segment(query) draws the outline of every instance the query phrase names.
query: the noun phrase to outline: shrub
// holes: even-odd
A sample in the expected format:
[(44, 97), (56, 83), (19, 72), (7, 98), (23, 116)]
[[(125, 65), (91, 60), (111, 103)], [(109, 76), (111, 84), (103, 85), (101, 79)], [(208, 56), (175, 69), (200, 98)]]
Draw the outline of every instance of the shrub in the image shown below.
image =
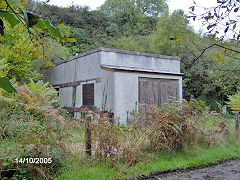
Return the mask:
[[(10, 164), (0, 165), (0, 170), (5, 169), (4, 173), (0, 174), (0, 177), (3, 177), (10, 171), (6, 170), (13, 166), (14, 166), (16, 170), (12, 175), (19, 175), (22, 168), (33, 174), (38, 175), (42, 178), (47, 177), (60, 166), (62, 159), (65, 155), (67, 150), (63, 141), (68, 136), (67, 131), (67, 122), (61, 114), (63, 111), (60, 106), (60, 100), (55, 90), (48, 87), (48, 83), (44, 84), (41, 80), (37, 84), (32, 81), (29, 84), (22, 86), (15, 85), (17, 90), (17, 94), (6, 94), (6, 92), (0, 91), (0, 122), (1, 120), (0, 129), (1, 149), (0, 162), (10, 162)], [(29, 158), (52, 158), (52, 164), (16, 164), (14, 158)], [(9, 150), (9, 144), (14, 144), (13, 148)]]
[(231, 96), (228, 96), (229, 102), (227, 102), (228, 106), (234, 111), (236, 112), (240, 112), (240, 91), (237, 92), (237, 93)]
[(199, 105), (195, 102), (185, 102), (181, 103), (166, 104), (161, 107), (152, 106), (146, 107), (146, 111), (142, 112), (139, 109), (139, 113), (135, 113), (134, 116), (127, 126), (114, 125), (107, 114), (99, 116), (91, 111), (92, 121), (90, 125), (93, 138), (94, 149), (93, 150), (95, 157), (100, 157), (100, 160), (105, 160), (110, 159), (112, 165), (115, 166), (120, 162), (124, 163), (125, 165), (130, 166), (138, 162), (141, 158), (144, 152), (150, 151), (154, 152), (161, 151), (172, 153), (183, 150), (185, 146), (193, 146), (196, 144), (203, 144), (208, 146), (213, 144), (216, 142), (218, 135), (224, 135), (226, 128), (225, 124), (221, 123), (219, 125), (220, 130), (202, 130), (200, 124), (205, 122), (199, 118), (199, 112), (206, 112), (206, 111), (203, 105)]

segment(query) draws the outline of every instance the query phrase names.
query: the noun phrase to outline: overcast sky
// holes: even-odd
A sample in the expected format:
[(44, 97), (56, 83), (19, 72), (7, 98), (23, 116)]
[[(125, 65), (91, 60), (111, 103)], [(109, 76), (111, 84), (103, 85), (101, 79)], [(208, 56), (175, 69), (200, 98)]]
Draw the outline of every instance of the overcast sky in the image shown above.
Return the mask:
[[(92, 10), (97, 8), (103, 4), (105, 0), (50, 0), (50, 3), (48, 4), (54, 4), (54, 5), (66, 7), (71, 5), (72, 4), (84, 6), (84, 5), (89, 6)], [(170, 10), (170, 12), (172, 12), (177, 9), (183, 9), (187, 14), (189, 6), (193, 5), (193, 0), (167, 0)], [(217, 0), (195, 0), (198, 6), (205, 7), (210, 7), (215, 5)], [(191, 23), (194, 27), (195, 30), (197, 30), (201, 28), (201, 23), (199, 22), (195, 22), (191, 21)]]

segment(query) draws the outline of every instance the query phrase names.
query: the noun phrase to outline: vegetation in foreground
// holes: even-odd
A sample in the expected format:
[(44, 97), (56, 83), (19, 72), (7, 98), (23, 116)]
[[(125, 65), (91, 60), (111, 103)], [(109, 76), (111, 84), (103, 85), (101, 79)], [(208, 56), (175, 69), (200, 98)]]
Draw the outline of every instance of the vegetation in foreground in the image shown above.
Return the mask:
[[(146, 112), (138, 113), (132, 111), (128, 126), (113, 125), (112, 120), (107, 113), (99, 115), (91, 111), (84, 112), (85, 118), (83, 118), (81, 123), (65, 119), (65, 115), (64, 111), (60, 106), (60, 101), (55, 90), (49, 87), (41, 81), (35, 84), (32, 80), (30, 83), (23, 86), (14, 85), (18, 92), (17, 94), (10, 94), (1, 90), (1, 111), (1, 140), (0, 147), (1, 153), (0, 160), (1, 178), (30, 179), (36, 178), (47, 179), (51, 178), (62, 179), (109, 179), (129, 177), (142, 173), (148, 173), (152, 171), (178, 167), (183, 167), (211, 162), (223, 159), (239, 157), (239, 140), (234, 133), (234, 118), (227, 116), (218, 116), (208, 113), (207, 106), (197, 101), (178, 103), (173, 103), (169, 105), (165, 105), (160, 108), (151, 105)], [(90, 125), (92, 136), (92, 156), (90, 157), (85, 155), (85, 129), (84, 125), (88, 117), (92, 118)], [(53, 162), (48, 164), (22, 163), (16, 162), (16, 158), (50, 158)]]
[[(106, 126), (107, 116), (100, 118), (99, 121), (92, 123), (92, 130), (94, 142), (93, 155), (91, 158), (84, 155), (84, 150), (81, 149), (71, 157), (67, 159), (60, 175), (56, 179), (110, 179), (123, 178), (135, 176), (139, 174), (148, 174), (154, 171), (164, 170), (172, 168), (184, 168), (188, 166), (195, 166), (219, 161), (231, 158), (240, 158), (240, 152), (239, 148), (240, 142), (234, 131), (234, 118), (230, 116), (226, 116), (211, 114), (206, 112), (203, 107), (196, 108), (196, 100), (194, 104), (186, 102), (181, 105), (173, 105), (162, 108), (151, 107), (150, 111), (143, 114), (138, 114), (138, 119), (141, 120), (137, 125), (133, 122), (125, 127), (117, 126), (115, 131), (113, 125)], [(142, 121), (141, 115), (145, 115), (146, 120)], [(149, 126), (148, 122), (152, 122), (153, 126)], [(165, 134), (168, 137), (165, 142)], [(84, 135), (78, 139), (83, 139)], [(102, 120), (105, 124), (103, 127)], [(138, 124), (145, 124), (143, 126)]]

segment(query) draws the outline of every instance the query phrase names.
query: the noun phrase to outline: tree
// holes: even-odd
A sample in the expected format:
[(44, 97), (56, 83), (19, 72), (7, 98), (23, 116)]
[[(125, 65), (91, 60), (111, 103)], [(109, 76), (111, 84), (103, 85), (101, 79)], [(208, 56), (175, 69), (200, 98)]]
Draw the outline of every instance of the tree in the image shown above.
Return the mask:
[[(68, 42), (74, 42), (76, 39), (69, 38), (69, 34), (65, 33), (65, 36), (62, 36), (58, 28), (54, 27), (48, 20), (42, 20), (37, 14), (30, 11), (23, 10), (27, 6), (27, 2), (25, 0), (17, 1), (6, 0), (2, 0), (0, 6), (0, 38), (3, 45), (0, 50), (1, 54), (1, 64), (0, 68), (4, 71), (9, 73), (4, 73), (0, 79), (0, 87), (4, 89), (9, 92), (15, 92), (15, 89), (11, 85), (9, 81), (5, 76), (12, 77), (22, 77), (22, 74), (20, 74), (20, 71), (9, 71), (12, 69), (16, 70), (25, 68), (26, 69), (23, 73), (27, 71), (30, 63), (31, 58), (28, 56), (32, 56), (37, 59), (40, 54), (46, 59), (46, 55), (45, 51), (47, 49), (41, 41), (41, 34), (47, 31), (52, 37), (58, 39), (61, 43)], [(24, 59), (26, 59), (26, 66), (21, 68), (17, 65)], [(21, 32), (22, 30), (25, 34), (27, 31), (27, 35), (23, 34), (16, 33), (12, 36), (9, 32), (10, 30)], [(6, 53), (7, 48), (8, 46), (10, 54)], [(32, 47), (27, 47), (30, 43)], [(6, 69), (12, 66), (13, 67), (7, 70)], [(5, 41), (6, 38), (9, 41)], [(19, 64), (24, 64), (23, 62)], [(7, 62), (7, 64), (4, 63)]]
[(103, 11), (108, 15), (111, 16), (116, 16), (119, 14), (125, 13), (129, 12), (129, 11), (133, 13), (134, 11), (140, 14), (140, 15), (143, 14), (147, 16), (155, 17), (159, 17), (163, 12), (165, 10), (169, 7), (168, 6), (165, 0), (117, 0), (106, 0), (105, 3), (99, 8)]
[[(163, 13), (164, 10), (168, 8), (168, 7), (165, 0), (158, 1), (154, 0), (119, 0), (107, 0), (100, 8), (101, 12), (102, 11), (116, 23), (119, 27), (122, 33), (122, 34), (127, 35), (136, 34), (134, 35), (140, 34), (143, 28), (140, 27), (151, 27), (159, 16)], [(139, 29), (141, 31), (136, 31)], [(155, 29), (154, 27), (151, 29)]]
[(199, 19), (202, 20), (202, 24), (206, 26), (208, 32), (221, 37), (221, 39), (225, 38), (226, 36), (231, 35), (233, 39), (238, 39), (240, 38), (239, 25), (239, 10), (240, 4), (239, 0), (218, 0), (216, 1), (217, 5), (214, 7), (208, 8), (204, 8), (204, 13), (200, 14), (196, 14), (196, 9), (197, 9), (201, 8), (196, 5), (196, 2), (194, 6), (190, 7), (191, 10), (189, 18), (193, 18), (193, 20)]
[(186, 17), (183, 10), (176, 10), (171, 14), (170, 15), (169, 11), (165, 11), (157, 23), (157, 29), (155, 34), (154, 35), (154, 42), (155, 46), (157, 49), (158, 53), (167, 55), (178, 56), (182, 56), (183, 46), (184, 45), (182, 41), (180, 41), (184, 39), (183, 38), (188, 36), (188, 40), (190, 35), (191, 37), (194, 33), (193, 28), (189, 25), (189, 21)]

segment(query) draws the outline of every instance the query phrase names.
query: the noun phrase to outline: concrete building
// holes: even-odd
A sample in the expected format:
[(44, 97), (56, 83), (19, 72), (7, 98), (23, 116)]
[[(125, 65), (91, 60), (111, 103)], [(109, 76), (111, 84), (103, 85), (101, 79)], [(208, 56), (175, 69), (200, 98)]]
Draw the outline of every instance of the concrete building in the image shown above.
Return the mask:
[(154, 104), (159, 105), (164, 103), (168, 103), (171, 97), (182, 99), (182, 74), (180, 71), (180, 58), (176, 57), (130, 51), (106, 48), (99, 48), (72, 57), (66, 60), (61, 60), (55, 61), (55, 67), (47, 73), (47, 81), (57, 89), (59, 90), (59, 93), (62, 100), (62, 105), (75, 111), (75, 118), (79, 118), (79, 109), (83, 106), (94, 106), (100, 110), (108, 111), (114, 113), (114, 117), (122, 124), (126, 124), (130, 112), (137, 109), (141, 106), (143, 107), (148, 104)]

